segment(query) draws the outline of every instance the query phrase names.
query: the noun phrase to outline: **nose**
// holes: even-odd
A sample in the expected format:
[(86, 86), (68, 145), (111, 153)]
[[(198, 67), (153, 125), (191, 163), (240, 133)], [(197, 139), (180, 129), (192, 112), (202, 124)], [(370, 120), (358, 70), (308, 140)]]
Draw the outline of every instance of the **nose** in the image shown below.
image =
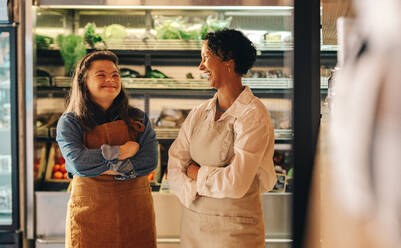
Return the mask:
[(201, 69), (201, 71), (205, 69), (205, 67), (203, 61), (204, 60), (202, 60), (198, 68), (200, 71)]
[(105, 79), (106, 82), (114, 81), (113, 76), (111, 75), (107, 75)]

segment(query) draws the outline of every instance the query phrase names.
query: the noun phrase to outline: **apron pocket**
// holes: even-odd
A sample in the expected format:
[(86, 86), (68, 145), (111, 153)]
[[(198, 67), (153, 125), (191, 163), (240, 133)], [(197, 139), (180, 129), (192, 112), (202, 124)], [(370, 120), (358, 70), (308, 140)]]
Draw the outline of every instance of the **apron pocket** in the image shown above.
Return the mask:
[[(264, 230), (257, 221), (257, 217), (249, 216), (229, 216), (199, 213), (184, 207), (181, 228), (181, 234), (183, 242), (190, 247), (248, 247), (247, 243), (254, 244), (249, 240), (261, 240), (261, 243), (264, 243)], [(251, 246), (249, 247), (262, 247), (260, 246)]]
[(238, 216), (220, 215), (208, 213), (200, 213), (190, 209), (186, 209), (189, 211), (193, 214), (197, 216), (199, 218), (203, 219), (207, 221), (213, 222), (217, 221), (218, 222), (244, 224), (256, 224), (256, 220), (255, 217), (249, 216)]

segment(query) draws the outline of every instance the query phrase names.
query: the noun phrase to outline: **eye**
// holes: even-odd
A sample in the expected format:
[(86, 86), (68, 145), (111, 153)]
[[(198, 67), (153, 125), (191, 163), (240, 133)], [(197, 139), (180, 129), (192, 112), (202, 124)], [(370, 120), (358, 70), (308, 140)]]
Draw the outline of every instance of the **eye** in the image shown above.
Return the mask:
[(101, 73), (102, 74), (96, 74), (96, 77), (102, 78), (105, 77), (105, 74)]
[(113, 74), (113, 76), (112, 74), (113, 78), (119, 78), (121, 76), (118, 74)]

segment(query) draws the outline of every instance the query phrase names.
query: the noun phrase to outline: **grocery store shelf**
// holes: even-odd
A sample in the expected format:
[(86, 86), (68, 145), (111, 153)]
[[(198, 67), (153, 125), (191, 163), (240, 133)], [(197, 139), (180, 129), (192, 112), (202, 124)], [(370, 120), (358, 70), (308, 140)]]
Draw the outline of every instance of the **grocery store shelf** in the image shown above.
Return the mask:
[[(158, 97), (192, 98), (196, 95), (196, 98), (210, 98), (215, 94), (216, 90), (210, 87), (208, 82), (205, 80), (186, 80), (164, 79), (151, 79), (145, 78), (129, 79), (123, 78), (122, 82), (127, 92), (131, 96), (138, 96), (140, 97), (145, 95), (157, 98)], [(291, 93), (291, 88), (292, 80), (286, 79), (244, 79), (244, 85), (248, 85), (256, 96), (261, 97), (275, 97), (284, 98)], [(63, 98), (67, 96), (69, 91), (70, 79), (65, 77), (54, 77), (52, 82), (62, 87), (52, 87), (42, 86), (36, 88), (36, 96), (40, 98)], [(66, 79), (63, 82), (62, 78)]]
[[(192, 51), (190, 50), (200, 51), (202, 46), (203, 40), (189, 40), (165, 39), (161, 40), (151, 39), (125, 39), (121, 40), (110, 40), (106, 41), (108, 51), (109, 50), (124, 51), (128, 51), (132, 52), (137, 51)], [(258, 52), (259, 51), (287, 51), (293, 49), (293, 43), (289, 42), (278, 41), (272, 40), (265, 40), (254, 44)], [(338, 51), (338, 46), (336, 45), (321, 45), (321, 51)], [(59, 50), (58, 44), (52, 44), (50, 51), (51, 50)], [(91, 49), (88, 45), (86, 49)]]
[(284, 150), (282, 151), (290, 150), (292, 149), (292, 145), (290, 144), (275, 144), (274, 147), (275, 150)]
[(321, 51), (338, 51), (339, 47), (338, 45), (323, 45), (322, 43), (321, 47)]
[[(206, 79), (202, 80), (188, 79), (184, 80), (166, 79), (136, 78), (138, 79), (130, 78), (123, 78), (122, 81), (125, 88), (130, 89), (130, 88), (137, 89), (189, 89), (193, 90), (202, 89), (207, 89), (212, 90), (209, 83)], [(287, 89), (292, 88), (292, 79), (288, 78), (243, 78), (243, 84), (253, 89)]]
[(326, 77), (321, 77), (321, 82), (320, 80), (321, 84), (321, 89), (328, 89), (328, 78)]
[[(215, 94), (216, 90), (209, 88), (205, 89), (179, 88), (150, 88), (127, 88), (126, 91), (130, 97), (139, 97), (150, 96), (153, 98), (188, 98), (193, 99), (194, 97), (198, 99), (206, 99), (211, 98)], [(41, 98), (64, 98), (68, 95), (70, 88), (68, 87), (38, 87), (36, 93), (36, 97)], [(252, 89), (253, 93), (258, 97), (280, 98), (284, 98), (288, 97), (291, 92), (291, 89)]]
[[(216, 90), (210, 87), (209, 83), (206, 79), (202, 80), (188, 79), (163, 79), (141, 78), (122, 78), (122, 82), (129, 95), (134, 96), (139, 96), (148, 95), (154, 97), (166, 97), (170, 96), (177, 97), (202, 96), (202, 98), (207, 98), (211, 97), (215, 94)], [(293, 83), (291, 78), (243, 78), (243, 84), (249, 86), (257, 97), (279, 97), (281, 98), (287, 96), (291, 93)], [(46, 86), (39, 86), (36, 88), (37, 97), (42, 98), (51, 98), (55, 97), (62, 98), (66, 97), (70, 89), (71, 82), (71, 78), (67, 77), (54, 76), (52, 80), (54, 87)], [(322, 78), (321, 89), (323, 94), (327, 93), (327, 78)], [(47, 80), (40, 79), (42, 82)]]
[(275, 136), (275, 140), (292, 140), (293, 134), (293, 130), (289, 129), (276, 129), (274, 130)]
[(263, 195), (278, 196), (291, 196), (294, 194), (290, 192), (267, 192), (262, 194)]
[[(154, 128), (155, 131), (157, 139), (161, 140), (170, 139), (174, 139), (177, 137), (179, 130), (179, 128)], [(289, 129), (275, 129), (275, 140), (292, 140), (293, 135), (293, 131)]]
[[(190, 90), (213, 90), (210, 85), (207, 79), (172, 79), (168, 78), (164, 79), (152, 78), (121, 78), (122, 83), (126, 89), (172, 89), (179, 90), (183, 89)], [(293, 78), (242, 78), (243, 85), (249, 86), (252, 89), (260, 89), (264, 90), (279, 89), (293, 89)], [(58, 76), (54, 76), (52, 79), (53, 88), (58, 90), (70, 87), (72, 79), (70, 77)], [(39, 90), (49, 88), (47, 89), (52, 89), (49, 85), (50, 79), (45, 77), (38, 77), (36, 83), (40, 87)], [(321, 81), (321, 89), (327, 89), (328, 85), (328, 78), (322, 76)]]
[(11, 214), (12, 212), (12, 210), (10, 209), (0, 209), (0, 214)]
[[(115, 40), (106, 40), (106, 46), (108, 50), (126, 51), (188, 51), (193, 50), (200, 51), (202, 46), (203, 40), (191, 40), (165, 39), (161, 40), (151, 39), (126, 39), (120, 40), (115, 39)], [(257, 51), (287, 51), (293, 49), (293, 44), (289, 42), (273, 41), (266, 40), (255, 44)], [(60, 50), (57, 44), (51, 44), (51, 50)], [(91, 49), (88, 45), (86, 49)]]
[[(173, 140), (177, 137), (179, 130), (179, 128), (163, 128), (157, 127), (155, 128), (156, 138), (159, 140)], [(275, 140), (278, 141), (291, 141), (293, 136), (293, 131), (290, 129), (275, 129)], [(50, 139), (51, 140), (55, 140), (55, 135), (49, 135), (49, 129), (47, 128), (37, 128), (34, 130), (41, 130), (41, 132), (35, 132), (35, 136), (37, 140), (46, 141)], [(288, 144), (278, 144), (280, 145), (276, 145), (276, 150), (290, 150), (292, 145)], [(2, 176), (2, 173), (0, 173), (0, 176)]]
[[(140, 65), (144, 65), (146, 61), (145, 57), (149, 56), (152, 65), (165, 66), (180, 66), (184, 65), (191, 66), (198, 66), (201, 60), (200, 47), (195, 48), (193, 44), (200, 41), (180, 41), (179, 46), (168, 45), (168, 40), (160, 40), (161, 44), (166, 43), (164, 46), (155, 44), (149, 45), (145, 50), (144, 46), (133, 46), (129, 40), (125, 45), (120, 47), (116, 45), (110, 46), (108, 49), (116, 54), (119, 58), (120, 64)], [(258, 51), (255, 66), (264, 66), (268, 65), (273, 66), (283, 66), (284, 59), (292, 57), (285, 54), (292, 53), (293, 49), (287, 45), (283, 45), (269, 46), (265, 43)], [(47, 65), (51, 64), (56, 65), (63, 65), (63, 60), (62, 60), (59, 49), (37, 49), (37, 59), (38, 65)], [(337, 60), (337, 50), (321, 50), (321, 63), (334, 66)], [(94, 51), (95, 50), (87, 48), (88, 52)]]

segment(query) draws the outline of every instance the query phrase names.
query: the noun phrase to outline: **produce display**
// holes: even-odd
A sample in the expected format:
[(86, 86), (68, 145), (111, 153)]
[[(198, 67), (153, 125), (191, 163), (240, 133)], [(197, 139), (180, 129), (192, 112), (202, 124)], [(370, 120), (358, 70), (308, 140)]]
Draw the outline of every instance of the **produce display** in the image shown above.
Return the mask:
[(65, 168), (65, 160), (62, 155), (57, 143), (53, 143), (50, 148), (48, 161), (47, 166), (45, 179), (46, 181), (57, 182), (68, 182), (69, 180), (67, 177), (67, 172)]
[(95, 48), (97, 44), (99, 44), (103, 46), (104, 49), (106, 45), (101, 35), (96, 33), (96, 27), (94, 23), (88, 23), (85, 27), (85, 31), (84, 36), (85, 42), (93, 49)]
[(291, 165), (291, 158), (290, 151), (288, 151), (276, 150), (273, 157), (273, 161), (275, 166), (275, 169), (277, 173), (286, 173), (289, 169)]
[(293, 77), (289, 74), (282, 71), (284, 70), (280, 69), (252, 69), (248, 71), (248, 73), (243, 77), (248, 78), (289, 78)]
[(112, 24), (108, 26), (106, 26), (104, 27), (102, 35), (103, 39), (107, 41), (108, 40), (119, 40), (124, 39), (127, 37), (127, 33), (125, 27), (119, 24)]
[(65, 159), (63, 157), (59, 157), (57, 163), (53, 166), (52, 170), (53, 174), (52, 173), (52, 178), (57, 179), (68, 179), (67, 176), (67, 170), (65, 168)]
[(120, 77), (123, 78), (139, 78), (141, 77), (140, 73), (134, 70), (127, 68), (120, 68)]
[(206, 21), (196, 17), (195, 21), (189, 22), (189, 18), (181, 17), (183, 16), (173, 17), (159, 16), (155, 16), (155, 25), (156, 35), (157, 39), (168, 39), (191, 40), (199, 40), (205, 35), (209, 32), (216, 31), (230, 26), (231, 21), (231, 17), (226, 19), (219, 19), (213, 16), (208, 16)]
[(73, 34), (70, 34), (66, 36), (62, 35), (58, 35), (57, 38), (57, 43), (60, 48), (60, 52), (63, 60), (64, 62), (65, 74), (67, 75), (71, 75), (74, 66), (81, 58), (87, 54), (85, 43), (83, 38), (77, 35)]
[(146, 67), (145, 78), (159, 78), (163, 79), (164, 78), (169, 78), (166, 75), (158, 70), (154, 69), (152, 69), (150, 65), (147, 65)]
[(54, 44), (54, 39), (51, 37), (43, 35), (38, 34), (37, 33), (35, 37), (36, 41), (36, 47), (39, 49), (49, 49), (52, 44)]
[(275, 150), (273, 158), (274, 166), (277, 176), (277, 182), (272, 191), (275, 192), (292, 192), (293, 190), (293, 176), (294, 170), (291, 166), (291, 156), (290, 151), (286, 150)]
[(47, 154), (46, 143), (39, 142), (35, 144), (34, 157), (34, 178), (35, 180), (39, 180), (43, 178), (44, 173), (46, 165), (46, 158)]

